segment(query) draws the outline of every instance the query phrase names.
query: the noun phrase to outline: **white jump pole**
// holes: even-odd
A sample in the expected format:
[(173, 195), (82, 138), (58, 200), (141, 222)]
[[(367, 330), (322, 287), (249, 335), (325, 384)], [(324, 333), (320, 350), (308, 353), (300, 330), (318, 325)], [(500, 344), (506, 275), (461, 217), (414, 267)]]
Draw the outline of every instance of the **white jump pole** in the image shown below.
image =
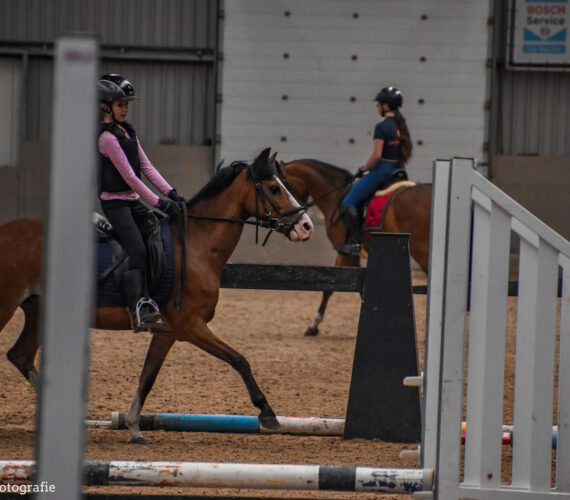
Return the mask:
[(63, 499), (72, 500), (80, 499), (85, 442), (85, 424), (89, 354), (89, 327), (92, 316), (92, 296), (94, 245), (94, 233), (91, 223), (92, 201), (95, 190), (95, 157), (97, 108), (96, 85), (98, 58), (97, 44), (92, 37), (63, 37), (56, 42), (53, 120), (51, 162), (49, 176), (48, 215), (45, 233), (44, 250), (42, 323), (43, 345), (40, 377), (39, 426), (36, 455), (38, 464), (38, 484), (49, 484), (48, 490), (39, 492), (36, 498), (43, 500)]
[[(394, 469), (375, 467), (264, 464), (220, 463), (166, 462), (113, 461), (103, 462), (85, 462), (86, 484), (92, 486), (153, 486), (262, 489), (347, 491), (378, 493), (403, 494), (432, 490), (434, 477), (433, 470), (413, 469)], [(0, 485), (4, 482), (16, 482), (20, 484), (32, 481), (34, 477), (34, 463), (30, 461), (0, 461)]]

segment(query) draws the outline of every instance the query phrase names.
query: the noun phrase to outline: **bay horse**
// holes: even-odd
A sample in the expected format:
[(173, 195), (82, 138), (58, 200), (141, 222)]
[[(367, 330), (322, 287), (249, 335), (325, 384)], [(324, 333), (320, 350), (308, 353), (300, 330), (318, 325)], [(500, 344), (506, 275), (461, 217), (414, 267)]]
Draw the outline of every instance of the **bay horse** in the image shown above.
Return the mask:
[[(335, 248), (341, 246), (346, 234), (346, 228), (339, 216), (340, 203), (355, 178), (348, 170), (314, 159), (302, 159), (278, 164), (284, 172), (286, 185), (302, 205), (307, 206), (310, 197), (313, 201), (309, 204), (317, 206), (324, 216), (327, 237)], [(402, 187), (396, 190), (387, 205), (382, 232), (397, 233), (410, 233), (410, 254), (425, 273), (428, 269), (431, 201), (431, 184), (419, 184), (414, 186)], [(320, 305), (313, 321), (304, 334), (311, 337), (319, 334), (318, 326), (322, 322), (328, 302), (333, 292), (324, 291)], [(335, 266), (359, 266), (361, 256), (337, 253)], [(363, 249), (368, 252), (371, 230), (363, 229), (362, 236)]]
[[(185, 258), (175, 258), (175, 272), (178, 277), (185, 263), (186, 275), (182, 304), (178, 307), (173, 296), (160, 310), (170, 329), (166, 332), (153, 332), (139, 380), (138, 387), (126, 418), (130, 436), (129, 442), (145, 443), (139, 424), (141, 410), (168, 353), (176, 340), (189, 342), (227, 363), (240, 373), (254, 406), (260, 410), (259, 420), (265, 427), (277, 427), (278, 423), (274, 412), (256, 381), (246, 358), (215, 335), (208, 325), (214, 316), (219, 294), (221, 272), (240, 239), (243, 227), (249, 217), (255, 217), (257, 224), (284, 234), (290, 241), (297, 242), (308, 240), (314, 227), (307, 214), (285, 187), (269, 157), (270, 151), (268, 147), (251, 164), (236, 162), (219, 169), (217, 173), (186, 205), (186, 216), (170, 223), (173, 235), (175, 256), (180, 256), (185, 243)], [(39, 348), (38, 330), (39, 306), (41, 294), (41, 272), (43, 225), (40, 220), (27, 218), (13, 221), (0, 226), (0, 331), (19, 306), (24, 311), (25, 325), (18, 338), (6, 355), (37, 391), (39, 376), (34, 362)], [(111, 330), (130, 330), (130, 321), (125, 307), (97, 307), (94, 328)], [(185, 221), (187, 226), (185, 234), (180, 230)]]

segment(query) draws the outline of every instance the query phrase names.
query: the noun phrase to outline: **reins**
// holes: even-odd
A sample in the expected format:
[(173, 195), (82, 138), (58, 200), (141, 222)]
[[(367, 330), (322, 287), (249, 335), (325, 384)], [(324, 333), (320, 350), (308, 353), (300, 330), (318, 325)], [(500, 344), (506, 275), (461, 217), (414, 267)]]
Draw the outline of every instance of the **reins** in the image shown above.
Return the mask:
[(179, 205), (182, 212), (182, 221), (181, 242), (181, 270), (175, 293), (175, 307), (177, 311), (181, 308), (183, 299), (184, 287), (186, 280), (187, 274), (186, 251), (186, 236), (188, 229), (188, 221), (187, 206), (185, 202), (180, 202)]
[[(288, 210), (281, 212), (267, 195), (263, 189), (259, 180), (254, 178), (250, 167), (248, 167), (248, 173), (255, 187), (255, 202), (256, 212), (255, 221), (245, 220), (237, 218), (228, 218), (204, 215), (193, 214), (189, 214), (187, 204), (183, 202), (179, 204), (182, 210), (181, 253), (181, 270), (175, 294), (175, 307), (178, 311), (182, 305), (184, 288), (187, 275), (186, 252), (186, 238), (188, 230), (188, 218), (218, 222), (256, 225), (255, 243), (258, 244), (258, 235), (259, 227), (267, 228), (269, 230), (261, 246), (265, 246), (269, 238), (274, 231), (284, 228), (287, 236), (303, 216), (307, 207), (301, 206), (292, 208)], [(292, 222), (282, 222), (281, 218), (296, 214), (300, 215)], [(262, 218), (258, 212), (259, 200), (261, 200), (265, 215), (265, 219)], [(277, 212), (277, 216), (273, 216), (268, 204)]]
[[(342, 184), (328, 191), (317, 198), (315, 198), (311, 201), (305, 205), (305, 208), (310, 208), (315, 206), (319, 201), (324, 200), (328, 196), (340, 190), (345, 188), (350, 185), (350, 181), (345, 184)], [(288, 182), (286, 176), (283, 180), (283, 183), (287, 189), (292, 194), (298, 197), (299, 195)]]
[[(324, 199), (334, 193), (344, 188), (346, 192), (340, 197), (339, 203), (335, 209), (331, 214), (329, 219), (329, 223), (334, 224), (338, 220), (333, 220), (333, 218), (339, 211), (339, 206), (342, 200), (349, 190), (354, 179), (353, 179), (343, 184), (338, 186), (326, 192), (305, 205), (305, 209), (307, 209), (317, 205), (318, 202)], [(284, 168), (282, 166), (281, 170), (283, 174), (283, 181), (287, 189), (294, 195), (299, 198), (298, 194), (290, 184), (287, 180)]]
[[(279, 217), (287, 216), (298, 212), (303, 212), (307, 209), (301, 206), (283, 212), (279, 212), (277, 217), (271, 217), (271, 212), (266, 213), (267, 219), (263, 220), (256, 214), (256, 221), (245, 220), (237, 218), (228, 218), (211, 216), (194, 214), (187, 214), (187, 217), (196, 219), (213, 221), (218, 222), (235, 223), (245, 225), (252, 225), (256, 226), (256, 245), (258, 242), (258, 228), (260, 227), (269, 229), (272, 232), (286, 226), (289, 230), (297, 224), (303, 214), (301, 213), (297, 219), (291, 223), (285, 223), (280, 220)], [(262, 246), (264, 246), (267, 239), (266, 237)]]

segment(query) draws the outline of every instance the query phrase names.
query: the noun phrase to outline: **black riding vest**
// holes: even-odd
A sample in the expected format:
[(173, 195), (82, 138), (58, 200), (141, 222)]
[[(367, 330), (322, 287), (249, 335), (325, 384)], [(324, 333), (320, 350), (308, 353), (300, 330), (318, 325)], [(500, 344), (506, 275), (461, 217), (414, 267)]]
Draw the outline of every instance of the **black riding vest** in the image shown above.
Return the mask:
[[(138, 150), (138, 144), (135, 131), (130, 124), (124, 123), (122, 125), (127, 131), (131, 138), (128, 138), (124, 131), (114, 123), (102, 123), (100, 129), (100, 134), (107, 131), (116, 136), (136, 176), (140, 179), (141, 175), (140, 160)], [(112, 193), (128, 191), (132, 189), (125, 181), (111, 160), (100, 153), (99, 154), (100, 159), (99, 178), (99, 193), (104, 192), (108, 192)]]

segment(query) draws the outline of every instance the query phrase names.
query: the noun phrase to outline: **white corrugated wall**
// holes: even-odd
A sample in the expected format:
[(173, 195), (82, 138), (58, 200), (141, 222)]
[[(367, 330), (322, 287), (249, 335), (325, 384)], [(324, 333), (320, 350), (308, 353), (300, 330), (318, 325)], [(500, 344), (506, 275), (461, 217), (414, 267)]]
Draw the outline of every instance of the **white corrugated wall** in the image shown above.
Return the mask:
[(221, 26), (222, 43), (220, 120), (218, 125), (221, 142), (219, 156), (227, 161), (252, 158), (262, 147), (271, 146), (283, 160), (312, 157), (354, 170), (366, 161), (372, 149), (372, 130), (379, 119), (373, 98), (381, 87), (392, 83), (404, 93), (403, 113), (407, 118), (415, 149), (408, 171), (414, 180), (430, 182), (433, 159), (456, 156), (473, 157), (484, 163), (485, 115), (489, 1), (395, 0), (224, 0), (224, 17)]

